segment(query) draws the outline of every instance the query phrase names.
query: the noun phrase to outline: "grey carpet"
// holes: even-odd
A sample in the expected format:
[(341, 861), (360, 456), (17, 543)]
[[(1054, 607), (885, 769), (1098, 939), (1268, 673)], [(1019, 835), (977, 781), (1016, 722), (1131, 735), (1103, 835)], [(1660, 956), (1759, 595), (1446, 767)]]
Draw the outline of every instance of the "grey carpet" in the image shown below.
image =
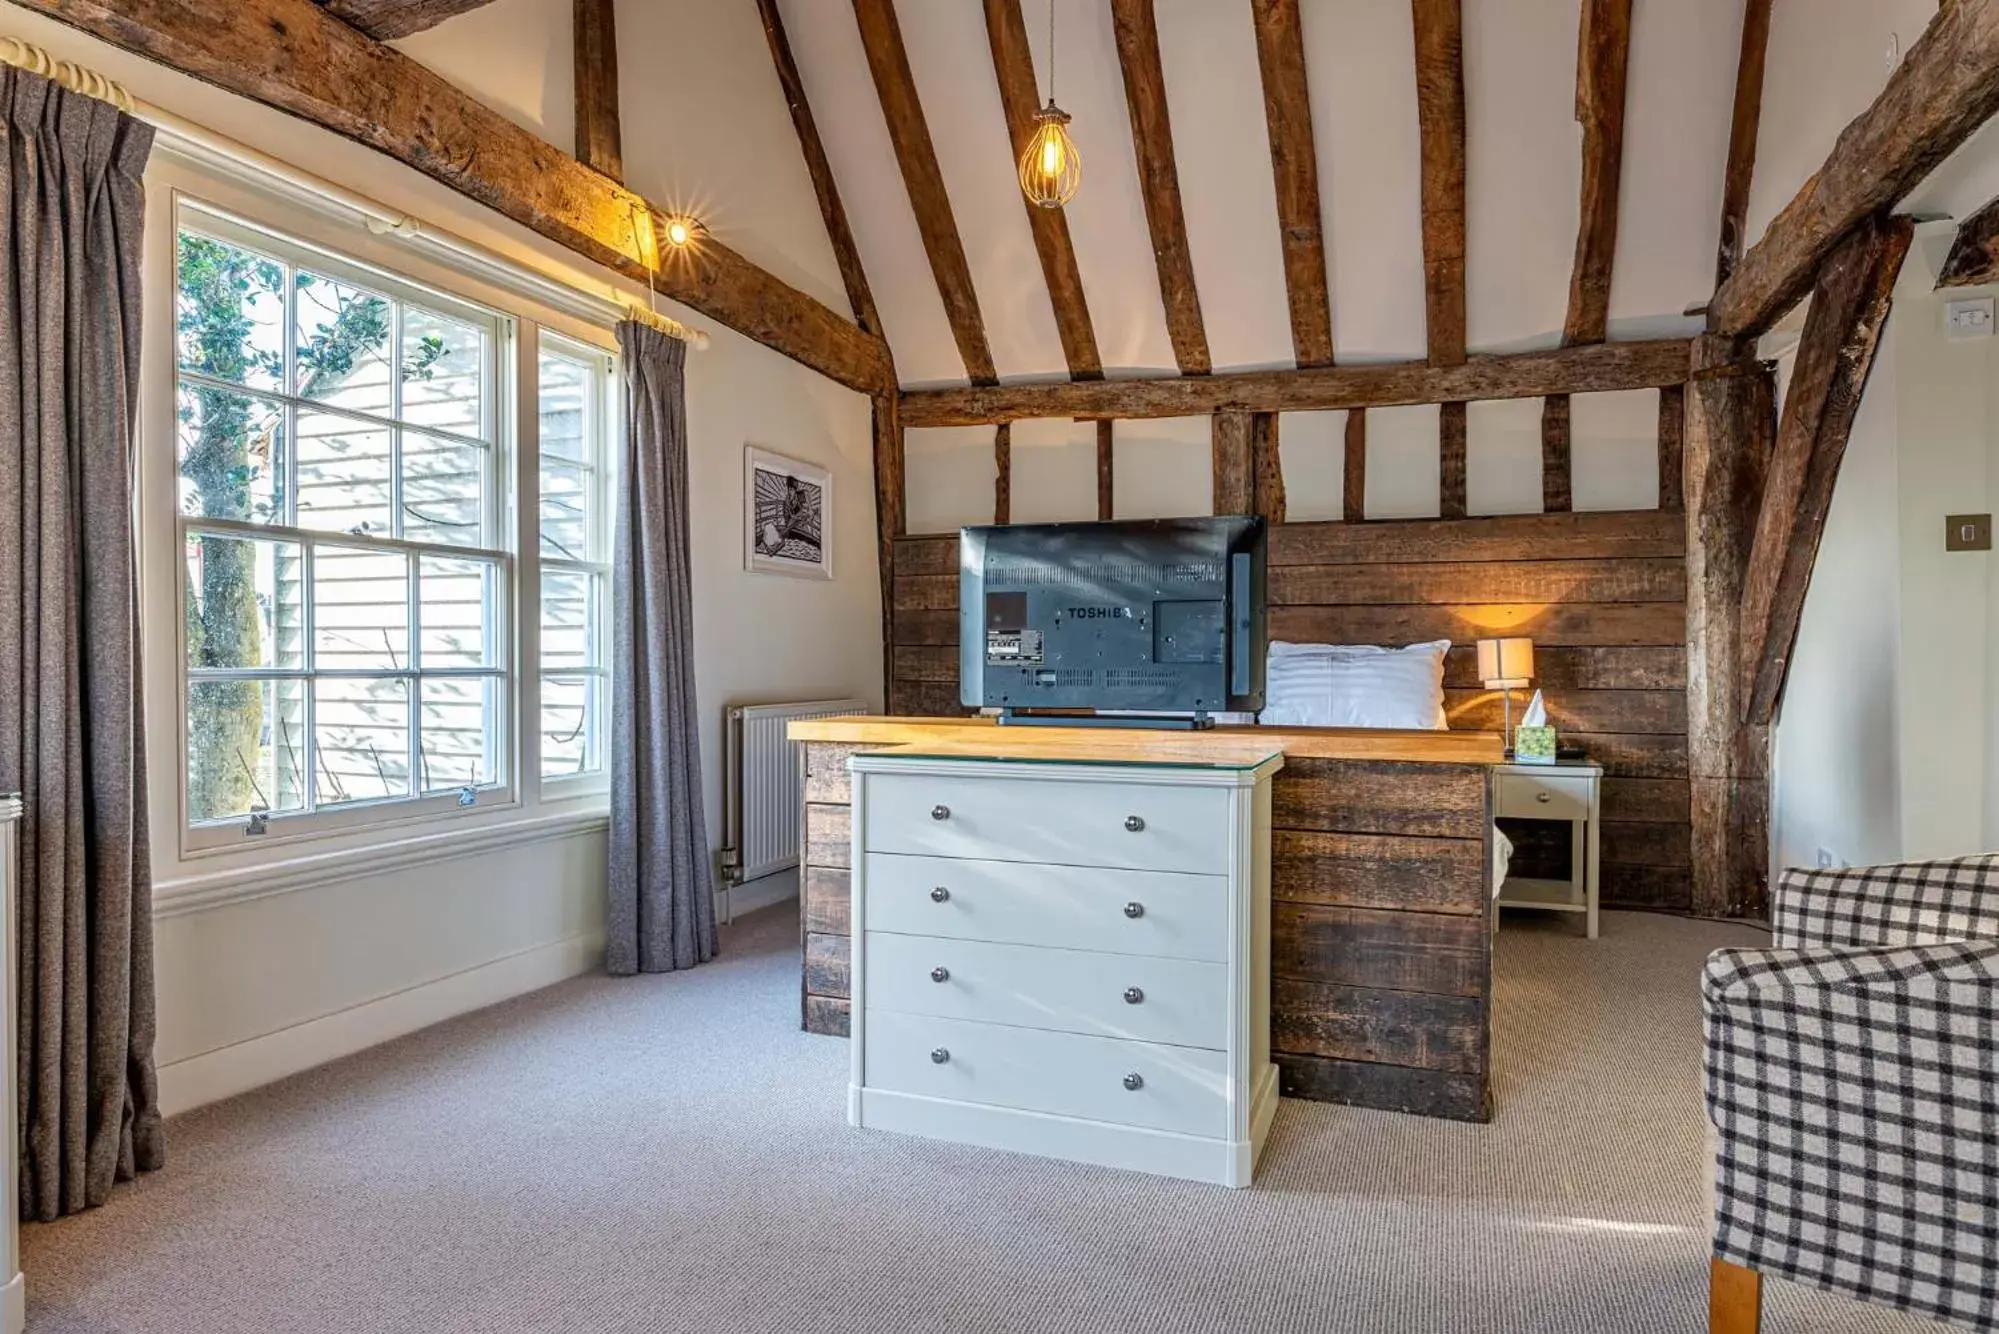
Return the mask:
[[(844, 1123), (848, 1044), (797, 1032), (796, 916), (777, 907), (725, 928), (721, 959), (689, 974), (569, 981), (171, 1123), (169, 1168), (122, 1191), (107, 1208), (24, 1233), (32, 1330), (52, 1334), (278, 1334), (282, 1331), (514, 1334), (521, 1331), (1525, 1331), (1554, 1334), (1704, 1329), (1707, 1166), (1699, 1093), (1697, 965), (1711, 947), (1759, 940), (1750, 929), (1612, 912), (1593, 944), (1564, 923), (1511, 919), (1501, 936), (1497, 1020), (1498, 1120), (1485, 1128), (1287, 1100), (1254, 1188), (1239, 1192), (850, 1129)], [(1768, 1332), (1935, 1330), (1939, 1327), (1777, 1283), (1769, 1286)]]

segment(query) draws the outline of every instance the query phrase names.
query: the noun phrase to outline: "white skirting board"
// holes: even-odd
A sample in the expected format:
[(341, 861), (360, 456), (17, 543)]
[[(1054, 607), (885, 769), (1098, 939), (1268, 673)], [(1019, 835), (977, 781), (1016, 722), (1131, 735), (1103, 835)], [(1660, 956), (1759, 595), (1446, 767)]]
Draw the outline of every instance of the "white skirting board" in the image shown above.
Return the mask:
[(159, 1073), (161, 1106), (168, 1116), (227, 1098), (475, 1010), (601, 968), (604, 948), (601, 933), (574, 937), (534, 948), (268, 1034), (162, 1066)]
[(747, 913), (797, 898), (799, 891), (799, 870), (792, 868), (731, 887), (720, 887), (715, 892), (717, 921), (726, 923)]

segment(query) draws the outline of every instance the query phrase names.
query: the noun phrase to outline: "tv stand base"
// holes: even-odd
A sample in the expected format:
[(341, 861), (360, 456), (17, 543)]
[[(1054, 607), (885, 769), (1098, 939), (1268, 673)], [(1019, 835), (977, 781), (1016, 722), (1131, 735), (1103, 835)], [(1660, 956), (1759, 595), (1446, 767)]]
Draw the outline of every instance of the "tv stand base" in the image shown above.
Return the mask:
[(1006, 707), (997, 717), (998, 725), (1025, 726), (1087, 727), (1185, 731), (1206, 730), (1214, 727), (1214, 721), (1206, 712), (1190, 715), (1124, 715), (1028, 714)]

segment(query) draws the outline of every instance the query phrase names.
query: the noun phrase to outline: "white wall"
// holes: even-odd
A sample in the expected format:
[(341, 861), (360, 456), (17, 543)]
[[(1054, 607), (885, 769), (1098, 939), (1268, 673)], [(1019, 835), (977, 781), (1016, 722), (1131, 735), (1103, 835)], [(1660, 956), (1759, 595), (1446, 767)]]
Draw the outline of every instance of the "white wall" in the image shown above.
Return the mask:
[(1945, 516), (1990, 512), (1999, 451), (1999, 339), (1951, 340), (1945, 330), (1948, 301), (1994, 294), (1990, 288), (1933, 293), (1935, 271), (1953, 231), (1948, 223), (1923, 226), (1905, 266), (1836, 488), (1803, 617), (1777, 736), (1774, 836), (1779, 863), (1811, 865), (1823, 854), (1837, 865), (1955, 856), (1999, 848), (1999, 613), (1991, 553), (1945, 551)]
[[(169, 1110), (190, 1106), (592, 966), (601, 953), (604, 831), (586, 820), (510, 846), (384, 866), (383, 838), (317, 840), (287, 851), (306, 860), (261, 870), (241, 853), (177, 865), (171, 803), (162, 807), (155, 783), (157, 891), (167, 905), (158, 920), (159, 1060)], [(683, 308), (661, 309), (712, 334), (713, 346), (687, 359), (696, 658), (706, 812), (712, 838), (720, 835), (720, 732), (725, 703), (848, 695), (880, 699), (879, 595), (874, 560), (869, 408), (865, 400)], [(633, 184), (698, 206), (721, 238), (840, 309), (845, 302), (753, 8), (680, 1), (626, 10), (628, 52), (646, 51), (653, 71), (627, 56), (625, 157)], [(637, 290), (376, 153), (118, 51), (0, 0), (0, 34), (20, 37), (123, 82), (136, 96), (557, 279), (597, 292)], [(500, 0), (488, 11), (409, 41), (412, 52), (560, 144), (570, 140), (568, 0)], [(745, 574), (742, 568), (743, 449), (749, 442), (811, 461), (834, 473), (833, 582)], [(170, 716), (156, 715), (157, 685), (172, 661), (153, 648), (149, 716), (155, 737), (175, 735)], [(150, 420), (142, 426), (142, 450), (173, 450), (169, 425)], [(495, 835), (481, 818), (446, 835), (474, 848)], [(701, 33), (686, 43), (651, 30), (677, 15)], [(177, 756), (156, 744), (153, 762), (170, 793)]]
[[(1858, 413), (1825, 524), (1824, 535), (1802, 617), (1776, 737), (1771, 801), (1776, 866), (1813, 866), (1823, 857), (1833, 864), (1866, 865), (1896, 860), (1901, 856), (1900, 629), (1901, 552), (1897, 464), (1898, 358), (1893, 350), (1902, 316), (1892, 316)], [(1780, 364), (1780, 386), (1787, 383), (1792, 362)]]

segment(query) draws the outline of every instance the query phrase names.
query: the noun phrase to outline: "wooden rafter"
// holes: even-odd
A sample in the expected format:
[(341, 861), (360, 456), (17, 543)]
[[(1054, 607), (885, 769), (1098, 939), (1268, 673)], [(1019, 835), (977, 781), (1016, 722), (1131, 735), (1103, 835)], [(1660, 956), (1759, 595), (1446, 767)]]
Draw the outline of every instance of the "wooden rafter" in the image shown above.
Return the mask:
[(1999, 109), (1999, 0), (1957, 0), (1940, 11), (1890, 75), (1880, 96), (1842, 131), (1825, 163), (1774, 220), (1709, 302), (1708, 329), (1736, 339), (1763, 332), (1803, 296), (1826, 258), (1856, 224), (1895, 205)]
[(1978, 285), (1999, 281), (1999, 198), (1978, 209), (1960, 225), (1940, 272), (1936, 288)]
[(574, 0), (574, 46), (577, 158), (614, 180), (623, 180), (617, 49), (615, 31), (615, 6), (613, 0)]
[(1914, 223), (1905, 218), (1870, 220), (1850, 234), (1824, 265), (1815, 286), (1763, 489), (1754, 542), (1745, 577), (1741, 641), (1744, 720), (1753, 726), (1769, 725), (1774, 719), (1839, 468), (1871, 367), (1896, 280), (1913, 235)]
[(1206, 375), (1212, 366), (1188, 244), (1160, 54), (1153, 0), (1110, 0), (1146, 216), (1156, 262), (1169, 335), (1182, 376)]
[(782, 91), (785, 96), (854, 317), (864, 331), (878, 337), (884, 336), (882, 325), (859, 255), (858, 249), (789, 43), (776, 0), (756, 0)]
[(967, 258), (922, 106), (892, 0), (853, 0), (853, 8), (880, 104), (935, 280), (969, 380), (975, 385), (996, 385), (997, 376)]
[(1734, 96), (1724, 190), (1716, 282), (1718, 287), (1728, 280), (1740, 258), (1746, 239), (1744, 234), (1761, 120), (1761, 107), (1773, 0), (1746, 0)]
[[(1082, 380), (1102, 379), (1102, 363), (1064, 210), (1039, 207), (1023, 195), (1022, 199), (1048, 290), (1058, 332), (1071, 378)], [(985, 18), (999, 91), (1016, 161), (1026, 150), (1036, 128), (1037, 86), (1020, 0), (984, 0)]]
[(372, 38), (384, 41), (408, 36), (428, 29), (452, 17), (484, 6), (492, 0), (316, 0), (327, 12)]
[(1422, 363), (1346, 365), (1310, 370), (1237, 372), (1204, 376), (906, 391), (902, 397), (902, 420), (909, 427), (962, 426), (1038, 417), (1143, 418), (1201, 415), (1223, 410), (1292, 411), (1395, 406), (1654, 388), (1683, 383), (1688, 379), (1688, 342), (1669, 340), (1609, 343), (1573, 348), (1471, 358), (1459, 365), (1438, 367)]
[(1440, 366), (1454, 365), (1466, 359), (1466, 115), (1462, 52), (1461, 0), (1412, 0), (1421, 156), (1421, 209), (1426, 289), (1427, 337), (1430, 363)]
[(851, 388), (870, 393), (888, 384), (889, 365), (884, 343), (710, 237), (667, 257), (650, 276), (641, 256), (640, 227), (657, 225), (658, 215), (643, 199), (469, 97), (393, 47), (372, 40), (304, 0), (18, 0), (23, 5), (118, 46), (291, 114), (387, 154), (593, 262), (654, 286), (656, 290)]
[(1332, 314), (1308, 82), (1298, 0), (1251, 0), (1258, 51), (1296, 364), (1302, 368), (1329, 366), (1334, 362)]
[(1599, 342), (1605, 339), (1617, 229), (1632, 5), (1633, 0), (1584, 0), (1579, 43), (1576, 116), (1583, 129), (1580, 220), (1563, 341), (1570, 345)]
[[(1632, 0), (1583, 0), (1579, 33), (1575, 114), (1582, 128), (1582, 169), (1578, 232), (1564, 332), (1565, 346), (1602, 342), (1606, 335), (1618, 216)], [(1572, 406), (1567, 395), (1556, 395), (1545, 402), (1542, 421), (1543, 509), (1557, 513), (1572, 508)]]

